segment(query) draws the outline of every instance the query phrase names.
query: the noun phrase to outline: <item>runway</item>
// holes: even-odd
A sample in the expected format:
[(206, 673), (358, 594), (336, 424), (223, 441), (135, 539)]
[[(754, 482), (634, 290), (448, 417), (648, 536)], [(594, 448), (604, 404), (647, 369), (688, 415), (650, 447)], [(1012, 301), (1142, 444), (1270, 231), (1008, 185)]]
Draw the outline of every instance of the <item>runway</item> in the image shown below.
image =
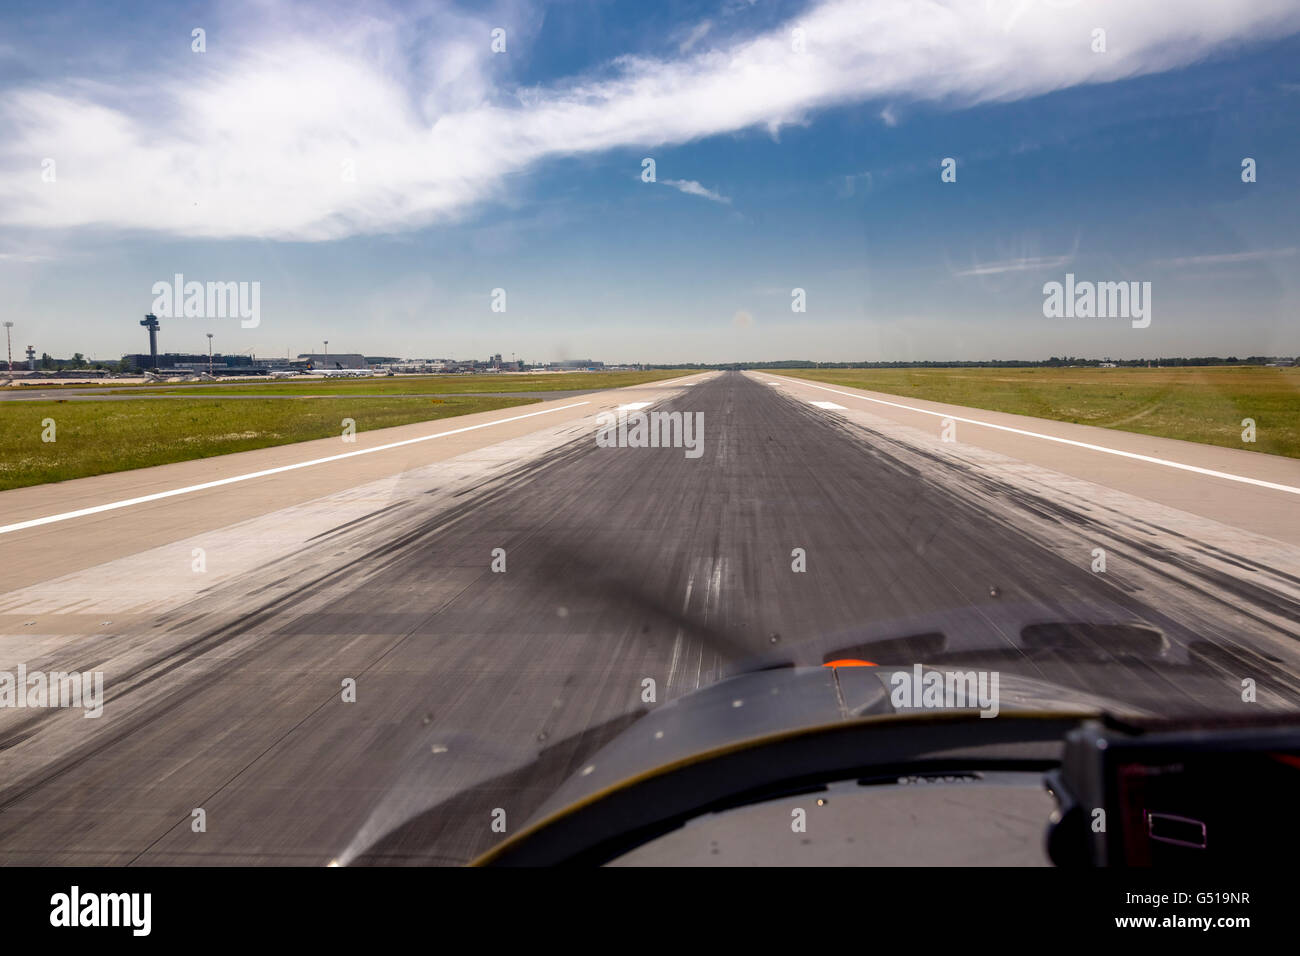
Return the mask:
[[(0, 595), (0, 669), (103, 671), (107, 697), (102, 718), (67, 709), (0, 709), (0, 862), (8, 864), (461, 864), (495, 844), (497, 810), (512, 831), (598, 747), (645, 712), (644, 681), (654, 680), (659, 704), (774, 656), (819, 664), (822, 649), (945, 614), (983, 635), (1008, 608), (1026, 608), (1050, 620), (1096, 610), (1149, 624), (1221, 684), (1222, 697), (1190, 692), (1173, 674), (1099, 645), (1067, 666), (1014, 657), (999, 665), (1156, 711), (1235, 713), (1246, 707), (1294, 707), (1300, 685), (1300, 546), (1291, 536), (1294, 495), (1204, 475), (1166, 477), (1154, 463), (1129, 460), (1124, 470), (1087, 449), (959, 425), (957, 442), (943, 442), (936, 419), (765, 375), (729, 371), (549, 403), (360, 435), (357, 450), (538, 410), (552, 413), (0, 535), (8, 591)], [(0, 525), (320, 458), (332, 440), (71, 483), (0, 494)], [(622, 407), (629, 411), (699, 413), (703, 431), (698, 459), (681, 447), (598, 447), (595, 415)], [(1241, 461), (1279, 485), (1292, 480), (1296, 463)], [(1242, 703), (1241, 678), (1258, 681), (1259, 703)], [(1203, 454), (1174, 442), (1160, 454)], [(1085, 430), (1092, 442), (1130, 440)]]

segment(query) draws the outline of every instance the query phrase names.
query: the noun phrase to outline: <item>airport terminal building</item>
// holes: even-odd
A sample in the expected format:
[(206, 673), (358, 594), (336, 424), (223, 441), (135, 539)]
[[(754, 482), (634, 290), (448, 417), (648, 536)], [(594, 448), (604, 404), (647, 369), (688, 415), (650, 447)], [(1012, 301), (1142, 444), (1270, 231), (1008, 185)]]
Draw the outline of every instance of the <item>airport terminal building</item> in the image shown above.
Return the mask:
[[(157, 357), (156, 368), (161, 371), (194, 372), (207, 372), (210, 363), (214, 372), (229, 374), (236, 370), (241, 373), (258, 372), (289, 368), (298, 363), (291, 363), (286, 359), (251, 359), (248, 355), (215, 353), (211, 356), (204, 353), (160, 353)], [(153, 359), (149, 353), (132, 353), (121, 356), (125, 367), (139, 371), (144, 371), (155, 367)]]
[(310, 353), (304, 353), (297, 356), (299, 362), (309, 362), (311, 368), (316, 370), (347, 369), (366, 369), (370, 367), (363, 354), (351, 353), (325, 354)]

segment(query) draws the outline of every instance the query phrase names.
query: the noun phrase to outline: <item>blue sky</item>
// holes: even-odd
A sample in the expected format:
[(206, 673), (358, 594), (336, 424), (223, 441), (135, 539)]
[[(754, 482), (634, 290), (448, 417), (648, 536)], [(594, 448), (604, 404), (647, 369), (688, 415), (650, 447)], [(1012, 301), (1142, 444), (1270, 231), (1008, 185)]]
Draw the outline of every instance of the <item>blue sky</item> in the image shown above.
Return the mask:
[[(617, 4), (610, 2), (308, 6), (281, 4), (18, 4), (0, 12), (0, 285), (19, 348), (111, 358), (146, 346), (138, 320), (152, 306), (152, 285), (182, 272), (187, 280), (260, 282), (261, 318), (255, 329), (228, 318), (163, 320), (163, 349), (201, 352), (211, 331), (218, 349), (266, 356), (320, 349), (412, 356), (687, 361), (1043, 358), (1052, 355), (1296, 354), (1299, 349), (1300, 2), (1010, 0), (772, 3)], [(1042, 286), (1071, 272), (1080, 280), (1152, 282), (1152, 324), (1140, 330), (1121, 319), (1046, 319)], [(956, 159), (957, 182), (940, 182), (943, 158)], [(506, 289), (507, 312), (490, 311), (492, 289)], [(791, 289), (806, 290), (807, 312), (791, 312)], [(1257, 182), (1241, 182), (1242, 158), (1256, 160)], [(492, 29), (505, 29), (505, 53), (492, 52)], [(205, 29), (206, 51), (191, 51), (193, 28)], [(643, 158), (655, 159), (656, 182), (642, 181)]]

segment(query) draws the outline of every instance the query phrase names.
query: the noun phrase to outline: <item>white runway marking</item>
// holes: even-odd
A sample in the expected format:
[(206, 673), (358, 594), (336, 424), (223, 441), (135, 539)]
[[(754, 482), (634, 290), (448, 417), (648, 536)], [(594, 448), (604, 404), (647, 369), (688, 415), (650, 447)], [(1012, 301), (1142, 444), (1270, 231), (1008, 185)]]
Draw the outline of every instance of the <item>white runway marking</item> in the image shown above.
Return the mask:
[(650, 406), (651, 402), (634, 402), (630, 403), (622, 404), (617, 407), (617, 411), (630, 411), (639, 410)]
[(829, 410), (846, 410), (844, 406), (832, 402), (824, 401), (814, 401), (810, 403), (819, 408)]
[(1095, 451), (1204, 475), (1294, 494), (1300, 495), (1300, 487), (1296, 487), (1228, 473), (1079, 441), (1034, 432), (1018, 428), (981, 421), (899, 403), (846, 392), (827, 387), (799, 381), (798, 384), (848, 397), (955, 421)]
[(682, 387), (691, 386), (698, 383), (695, 381), (687, 381), (686, 378), (690, 378), (699, 373), (692, 373), (692, 376), (685, 377), (662, 382), (649, 382), (634, 386), (626, 386), (625, 388), (629, 390), (634, 389), (647, 389), (674, 386), (678, 386)]
[(131, 506), (271, 475), (396, 448), (569, 409), (589, 404), (584, 400), (555, 408), (519, 415), (383, 445), (273, 468), (138, 497), (16, 523), (0, 527), (0, 534), (7, 533)]

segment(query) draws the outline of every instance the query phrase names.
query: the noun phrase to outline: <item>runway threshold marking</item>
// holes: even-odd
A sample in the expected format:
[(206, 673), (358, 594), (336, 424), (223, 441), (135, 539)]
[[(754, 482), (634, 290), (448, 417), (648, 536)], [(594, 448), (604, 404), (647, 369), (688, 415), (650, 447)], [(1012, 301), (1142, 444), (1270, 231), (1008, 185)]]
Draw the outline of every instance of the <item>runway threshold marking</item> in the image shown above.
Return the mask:
[(816, 407), (827, 410), (847, 410), (844, 406), (828, 401), (812, 401), (811, 404)]
[(848, 397), (937, 417), (1090, 450), (1204, 475), (1283, 492), (1300, 495), (1300, 487), (1262, 480), (1112, 448), (973, 419), (847, 392), (798, 380), (791, 380), (792, 384), (798, 384)]
[(220, 479), (184, 487), (1, 526), (0, 535), (53, 523), (136, 505), (322, 464), (374, 453), (552, 413), (590, 404), (586, 400), (559, 407), (533, 412), (377, 446)]
[(633, 402), (618, 405), (616, 410), (621, 411), (630, 411), (639, 410), (650, 406), (651, 402)]

